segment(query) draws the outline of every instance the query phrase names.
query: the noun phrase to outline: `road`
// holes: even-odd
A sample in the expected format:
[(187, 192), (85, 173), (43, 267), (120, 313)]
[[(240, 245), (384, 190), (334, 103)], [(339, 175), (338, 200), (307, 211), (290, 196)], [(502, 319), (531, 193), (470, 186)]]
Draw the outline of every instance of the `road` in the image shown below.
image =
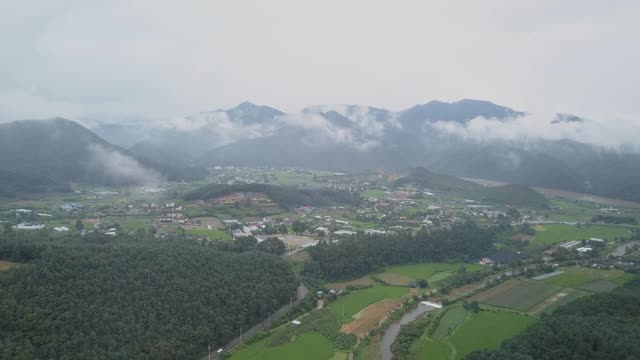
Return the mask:
[[(293, 305), (296, 305), (301, 302), (308, 293), (308, 290), (305, 285), (301, 282), (297, 289), (295, 302), (286, 305), (271, 315), (270, 320), (268, 319), (258, 324), (237, 338), (234, 339), (222, 348), (226, 352), (231, 351), (256, 333), (268, 327), (269, 323), (274, 321), (285, 315), (290, 310)], [(211, 356), (207, 355), (201, 360), (207, 360), (211, 359), (213, 360), (218, 359), (219, 355), (216, 351), (219, 349), (211, 349)]]

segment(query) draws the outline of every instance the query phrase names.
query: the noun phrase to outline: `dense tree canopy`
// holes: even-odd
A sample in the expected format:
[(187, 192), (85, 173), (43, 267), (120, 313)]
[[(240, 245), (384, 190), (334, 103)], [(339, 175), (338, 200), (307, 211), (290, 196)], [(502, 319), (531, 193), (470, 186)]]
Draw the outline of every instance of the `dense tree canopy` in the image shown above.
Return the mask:
[(323, 279), (344, 279), (363, 275), (389, 265), (423, 261), (469, 261), (476, 260), (494, 249), (493, 244), (494, 235), (491, 230), (483, 229), (472, 222), (455, 225), (450, 229), (428, 232), (423, 230), (413, 235), (406, 233), (377, 236), (358, 235), (351, 239), (344, 239), (336, 243), (318, 245), (309, 249), (311, 259), (305, 266), (305, 271), (307, 275)]
[(290, 300), (298, 284), (290, 266), (276, 255), (255, 251), (241, 253), (222, 251), (214, 245), (205, 245), (190, 241), (161, 241), (150, 238), (143, 240), (126, 237), (118, 238), (92, 238), (52, 240), (40, 233), (32, 239), (22, 237), (19, 242), (9, 239), (0, 239), (0, 259), (27, 262), (27, 266), (0, 272), (0, 358), (7, 359), (171, 359), (196, 358), (203, 353), (207, 345), (220, 346), (261, 320)]

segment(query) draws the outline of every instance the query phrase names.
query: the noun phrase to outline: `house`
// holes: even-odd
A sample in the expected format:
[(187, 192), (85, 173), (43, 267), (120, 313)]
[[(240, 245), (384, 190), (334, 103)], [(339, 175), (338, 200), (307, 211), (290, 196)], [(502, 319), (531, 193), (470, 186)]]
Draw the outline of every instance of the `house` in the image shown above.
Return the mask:
[(31, 214), (32, 211), (28, 209), (16, 209), (15, 211), (16, 213), (25, 214)]
[(368, 235), (381, 235), (386, 234), (386, 231), (384, 231), (373, 229), (367, 229), (363, 232)]
[(13, 226), (12, 228), (18, 230), (40, 230), (44, 228), (46, 226), (43, 224), (29, 224), (24, 223)]
[(578, 251), (581, 255), (586, 253), (592, 251), (592, 249), (593, 248), (589, 247), (584, 246), (586, 247), (581, 247), (576, 249), (576, 251)]
[(291, 322), (292, 324), (297, 326), (302, 324), (302, 322), (297, 320), (294, 320)]
[(64, 226), (59, 226), (61, 227), (56, 227), (53, 229), (57, 232), (68, 232), (70, 229)]
[(607, 242), (603, 239), (599, 238), (590, 238), (588, 241), (592, 243), (601, 244), (603, 245)]
[(346, 230), (339, 230), (334, 232), (334, 235), (354, 235), (357, 233), (352, 231)]

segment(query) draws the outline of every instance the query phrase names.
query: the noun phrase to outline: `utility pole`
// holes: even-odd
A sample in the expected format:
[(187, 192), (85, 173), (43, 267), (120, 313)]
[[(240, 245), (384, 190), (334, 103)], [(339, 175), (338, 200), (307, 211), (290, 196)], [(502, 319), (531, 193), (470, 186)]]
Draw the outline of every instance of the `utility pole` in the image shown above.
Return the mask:
[(211, 360), (211, 347), (209, 343), (208, 350), (208, 360)]

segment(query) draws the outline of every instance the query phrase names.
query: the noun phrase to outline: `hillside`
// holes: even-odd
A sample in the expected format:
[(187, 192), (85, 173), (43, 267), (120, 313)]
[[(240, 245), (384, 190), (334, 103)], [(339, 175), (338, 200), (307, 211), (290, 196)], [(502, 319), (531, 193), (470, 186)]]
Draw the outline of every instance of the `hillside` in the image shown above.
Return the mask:
[(496, 203), (515, 206), (520, 206), (540, 209), (549, 207), (549, 201), (546, 197), (527, 185), (515, 184), (508, 184), (506, 185), (491, 187), (486, 187), (479, 192), (479, 196), (481, 200)]
[[(3, 176), (5, 193), (8, 189), (31, 191), (46, 190), (49, 186), (56, 187), (73, 182), (120, 185), (133, 184), (143, 184), (161, 181), (160, 173), (146, 166), (122, 149), (110, 144), (76, 122), (64, 119), (52, 119), (48, 120), (39, 120), (17, 121), (0, 125), (0, 168), (12, 176)], [(50, 184), (44, 187), (40, 186), (43, 182)]]
[(471, 193), (477, 191), (481, 188), (479, 185), (466, 180), (460, 179), (452, 176), (434, 173), (423, 167), (417, 167), (411, 170), (408, 176), (398, 179), (395, 184), (396, 186), (411, 185), (416, 185), (426, 189), (464, 193)]

